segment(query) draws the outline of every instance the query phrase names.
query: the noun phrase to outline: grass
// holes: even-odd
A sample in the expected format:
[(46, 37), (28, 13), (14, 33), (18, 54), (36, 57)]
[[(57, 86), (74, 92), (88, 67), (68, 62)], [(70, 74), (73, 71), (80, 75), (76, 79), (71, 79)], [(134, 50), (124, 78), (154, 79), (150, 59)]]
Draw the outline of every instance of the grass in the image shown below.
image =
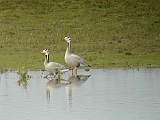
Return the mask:
[(95, 68), (127, 67), (160, 67), (160, 15), (159, 11), (160, 5), (158, 0), (151, 1), (147, 0), (124, 0), (120, 1), (116, 0), (112, 1), (100, 0), (83, 0), (79, 1), (71, 0), (54, 0), (56, 1), (48, 0), (0, 0), (0, 41), (0, 69), (17, 69), (23, 66), (33, 70), (44, 68), (43, 63), (44, 57), (40, 53), (45, 47), (51, 50), (51, 57), (50, 59), (60, 63), (65, 64), (64, 59), (64, 55), (67, 43), (61, 40), (63, 39), (61, 38), (69, 35), (72, 39), (72, 48), (73, 52), (81, 56), (88, 61), (91, 66)]

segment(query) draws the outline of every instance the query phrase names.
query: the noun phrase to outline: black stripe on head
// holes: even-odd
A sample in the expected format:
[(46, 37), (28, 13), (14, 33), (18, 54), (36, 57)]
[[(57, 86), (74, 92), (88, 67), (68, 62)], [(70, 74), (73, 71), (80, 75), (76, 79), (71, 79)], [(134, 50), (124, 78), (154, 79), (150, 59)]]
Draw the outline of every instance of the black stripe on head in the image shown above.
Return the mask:
[(68, 35), (67, 38), (68, 40), (72, 40), (71, 39)]
[(49, 52), (49, 50), (48, 49), (44, 49), (44, 51)]

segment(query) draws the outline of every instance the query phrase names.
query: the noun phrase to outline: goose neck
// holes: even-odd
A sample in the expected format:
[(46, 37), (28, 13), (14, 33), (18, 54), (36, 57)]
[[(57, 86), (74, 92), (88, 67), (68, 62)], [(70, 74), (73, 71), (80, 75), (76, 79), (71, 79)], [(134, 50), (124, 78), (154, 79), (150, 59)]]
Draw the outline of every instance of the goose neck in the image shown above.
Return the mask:
[(70, 55), (71, 51), (71, 42), (68, 42), (67, 49), (66, 48), (66, 53), (69, 53)]
[(49, 54), (44, 56), (46, 57), (44, 63), (45, 64), (49, 63), (49, 62)]

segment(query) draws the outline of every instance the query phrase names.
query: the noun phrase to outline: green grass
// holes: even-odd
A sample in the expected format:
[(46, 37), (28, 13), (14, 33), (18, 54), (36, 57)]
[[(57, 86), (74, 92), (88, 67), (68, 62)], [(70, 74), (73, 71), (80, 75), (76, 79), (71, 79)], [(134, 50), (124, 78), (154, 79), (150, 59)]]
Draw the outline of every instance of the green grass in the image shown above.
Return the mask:
[(95, 68), (128, 67), (160, 67), (160, 11), (159, 13), (160, 4), (158, 0), (148, 1), (150, 0), (124, 0), (120, 1), (116, 0), (112, 1), (102, 0), (80, 0), (82, 1), (68, 0), (65, 1), (61, 0), (12, 0), (0, 0), (0, 52), (0, 69), (17, 69), (25, 66), (26, 68), (35, 70), (44, 68), (43, 63), (44, 57), (39, 53), (45, 48), (51, 49), (51, 61), (55, 61), (64, 64), (64, 54), (66, 49), (67, 43), (62, 40), (61, 38), (69, 35), (72, 39), (72, 48), (73, 52), (81, 56), (88, 61), (91, 66)]

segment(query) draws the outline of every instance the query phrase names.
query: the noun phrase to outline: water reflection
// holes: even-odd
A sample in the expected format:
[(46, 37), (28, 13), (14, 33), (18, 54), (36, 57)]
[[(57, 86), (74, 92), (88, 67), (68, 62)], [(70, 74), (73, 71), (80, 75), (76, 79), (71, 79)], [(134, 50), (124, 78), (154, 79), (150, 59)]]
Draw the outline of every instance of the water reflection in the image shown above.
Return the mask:
[(71, 76), (68, 80), (70, 84), (66, 85), (72, 87), (78, 86), (84, 83), (91, 75), (75, 75)]
[(73, 97), (72, 96), (72, 92), (75, 86), (76, 87), (82, 85), (84, 82), (85, 84), (85, 81), (92, 75), (75, 75), (77, 76), (74, 75), (70, 77), (67, 81), (69, 81), (69, 84), (66, 85), (66, 89), (67, 99), (67, 104), (70, 109), (72, 106), (72, 101)]
[(49, 78), (47, 83), (46, 84), (46, 88), (45, 86), (46, 92), (46, 97), (48, 101), (50, 100), (50, 96), (51, 90), (55, 88), (56, 90), (56, 88), (60, 88), (64, 86), (69, 83), (68, 81), (61, 79), (55, 79), (49, 80)]
[(47, 79), (48, 81), (46, 84), (45, 88), (46, 90), (46, 99), (49, 103), (50, 102), (51, 92), (53, 89), (58, 89), (64, 87), (66, 87), (67, 101), (68, 105), (70, 106), (72, 103), (72, 89), (77, 86), (79, 86), (85, 82), (91, 75), (74, 75), (72, 76), (67, 79), (61, 79), (63, 78), (55, 79)]
[(27, 89), (28, 81), (29, 80), (23, 79), (19, 79), (17, 82), (19, 86), (23, 85), (25, 89)]

